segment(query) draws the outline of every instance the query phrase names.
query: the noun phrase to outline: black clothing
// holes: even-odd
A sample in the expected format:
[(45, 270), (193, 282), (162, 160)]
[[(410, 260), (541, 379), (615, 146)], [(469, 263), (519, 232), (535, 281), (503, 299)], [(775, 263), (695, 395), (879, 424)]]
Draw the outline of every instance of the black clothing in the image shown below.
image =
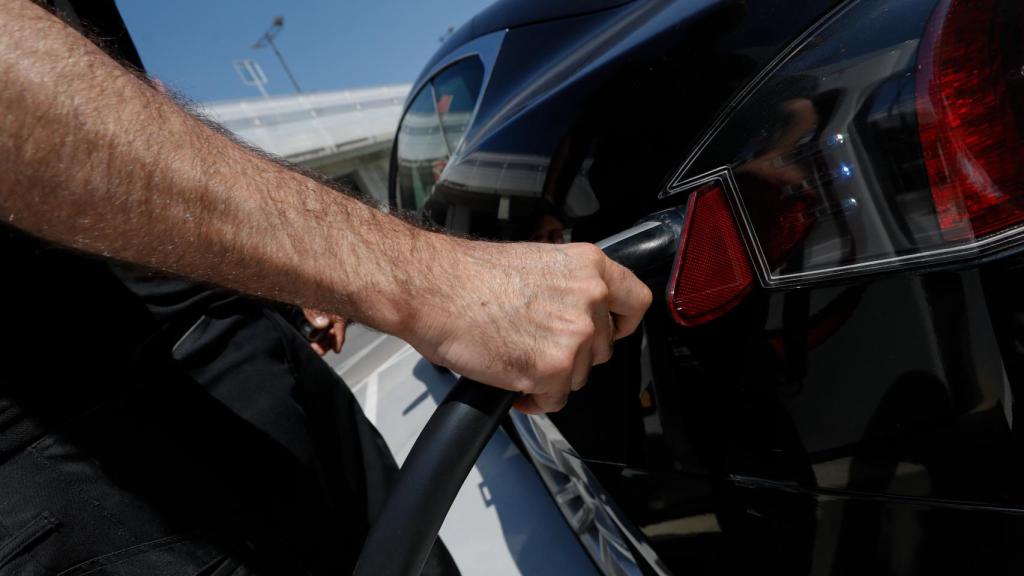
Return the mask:
[[(231, 574), (336, 574), (351, 571), (371, 519), (379, 509), (395, 471), (393, 460), (345, 385), (285, 320), (267, 305), (214, 290), (133, 273), (90, 258), (60, 250), (1, 226), (0, 257), (5, 269), (1, 305), (5, 310), (0, 342), (0, 575), (111, 574), (170, 575)], [(457, 572), (441, 546), (432, 560), (433, 573)], [(147, 298), (133, 294), (123, 281)]]
[[(345, 384), (271, 306), (216, 289), (155, 276), (61, 249), (0, 223), (0, 531), (0, 576), (186, 576), (343, 574), (351, 571), (369, 524), (381, 506), (397, 467)], [(112, 0), (52, 0), (47, 2), (74, 27), (91, 31), (115, 57), (138, 69), (143, 68)], [(458, 574), (447, 552), (438, 545), (424, 574)]]

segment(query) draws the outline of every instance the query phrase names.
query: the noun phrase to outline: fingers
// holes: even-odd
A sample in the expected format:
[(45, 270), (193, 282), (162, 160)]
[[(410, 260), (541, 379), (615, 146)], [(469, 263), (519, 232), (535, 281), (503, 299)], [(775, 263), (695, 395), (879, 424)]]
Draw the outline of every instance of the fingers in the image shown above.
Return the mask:
[(549, 380), (553, 385), (539, 387), (539, 392), (522, 397), (516, 405), (519, 410), (529, 414), (556, 411), (562, 408), (567, 400), (569, 391), (577, 391), (585, 385), (592, 366), (605, 363), (611, 359), (615, 340), (630, 334), (636, 330), (652, 300), (650, 290), (627, 269), (609, 259), (604, 259), (602, 278), (605, 288), (599, 298), (589, 301), (592, 329), (580, 342), (573, 358), (571, 372), (568, 376), (569, 390), (565, 390), (566, 376)]
[(491, 244), (467, 242), (459, 245), (473, 249), (461, 264), (467, 272), (443, 294), (460, 295), (444, 316), (430, 315), (418, 321), (419, 329), (409, 328), (406, 337), (427, 358), (474, 380), (522, 393), (516, 407), (527, 414), (561, 410), (571, 392), (584, 386), (593, 366), (610, 360), (614, 340), (635, 332), (652, 300), (650, 290), (628, 270), (613, 262), (594, 244), (577, 243), (558, 247), (541, 244)]
[(514, 403), (514, 407), (521, 412), (528, 415), (541, 414), (543, 413), (537, 404), (533, 395), (525, 395), (527, 396), (522, 396)]
[(604, 270), (604, 279), (608, 287), (608, 294), (607, 301), (608, 309), (614, 316), (614, 322), (615, 326), (614, 339), (618, 339), (633, 333), (639, 325), (652, 300), (651, 290), (631, 272), (624, 267), (609, 259)]
[(345, 341), (347, 326), (347, 321), (343, 319), (337, 318), (331, 330), (333, 344), (332, 348), (335, 353), (340, 353)]
[(568, 400), (568, 394), (537, 394), (520, 397), (514, 405), (516, 409), (525, 414), (540, 414), (556, 412), (562, 409), (566, 404)]
[(574, 391), (578, 390), (584, 386), (591, 368), (594, 364), (594, 355), (592, 346), (583, 346), (578, 351), (574, 361), (570, 382), (570, 390)]
[(311, 346), (318, 355), (324, 356), (329, 350), (339, 354), (345, 341), (347, 322), (344, 318), (327, 314), (314, 309), (303, 309), (303, 313), (307, 321), (317, 330), (326, 330), (317, 341), (311, 342)]
[(613, 352), (613, 347), (616, 336), (616, 324), (611, 314), (604, 308), (602, 308), (594, 314), (594, 322), (595, 330), (592, 345), (592, 365), (597, 365), (605, 363), (611, 359)]
[(324, 313), (314, 309), (303, 309), (303, 313), (308, 322), (318, 329), (322, 329), (327, 328), (330, 324), (330, 318)]

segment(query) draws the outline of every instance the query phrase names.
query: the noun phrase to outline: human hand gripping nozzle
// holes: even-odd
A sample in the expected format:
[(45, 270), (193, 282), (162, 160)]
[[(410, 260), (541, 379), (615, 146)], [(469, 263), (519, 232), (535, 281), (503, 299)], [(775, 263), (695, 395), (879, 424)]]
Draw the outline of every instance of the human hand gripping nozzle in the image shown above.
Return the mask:
[[(517, 393), (484, 385), (466, 378), (460, 378), (428, 421), (404, 463), (390, 497), (370, 530), (354, 572), (355, 576), (415, 576), (419, 575), (445, 517), (465, 479), (485, 446), (518, 397)], [(682, 209), (672, 209), (652, 215), (631, 228), (597, 243), (607, 256), (643, 278), (647, 274), (671, 265), (677, 249), (684, 219)]]

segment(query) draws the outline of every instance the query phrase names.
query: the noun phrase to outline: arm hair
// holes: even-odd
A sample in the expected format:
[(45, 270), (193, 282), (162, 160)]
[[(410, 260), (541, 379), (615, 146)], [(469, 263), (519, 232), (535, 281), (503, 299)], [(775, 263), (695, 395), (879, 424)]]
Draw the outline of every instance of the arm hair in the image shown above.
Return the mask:
[(416, 312), (406, 295), (430, 286), (433, 259), (450, 251), (457, 240), (418, 229), (347, 194), (339, 194), (324, 183), (236, 142), (221, 130), (199, 120), (52, 15), (27, 0), (0, 0), (0, 75), (5, 89), (0, 90), (0, 217), (8, 224), (73, 248), (220, 285), (254, 295), (333, 312), (397, 334)]

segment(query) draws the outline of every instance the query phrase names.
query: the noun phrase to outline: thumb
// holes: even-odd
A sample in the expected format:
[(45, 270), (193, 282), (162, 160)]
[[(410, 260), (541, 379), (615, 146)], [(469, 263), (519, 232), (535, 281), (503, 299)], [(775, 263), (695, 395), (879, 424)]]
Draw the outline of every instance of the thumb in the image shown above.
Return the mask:
[(324, 313), (313, 309), (304, 309), (303, 311), (306, 318), (314, 327), (322, 329), (328, 327), (330, 323), (328, 316)]

